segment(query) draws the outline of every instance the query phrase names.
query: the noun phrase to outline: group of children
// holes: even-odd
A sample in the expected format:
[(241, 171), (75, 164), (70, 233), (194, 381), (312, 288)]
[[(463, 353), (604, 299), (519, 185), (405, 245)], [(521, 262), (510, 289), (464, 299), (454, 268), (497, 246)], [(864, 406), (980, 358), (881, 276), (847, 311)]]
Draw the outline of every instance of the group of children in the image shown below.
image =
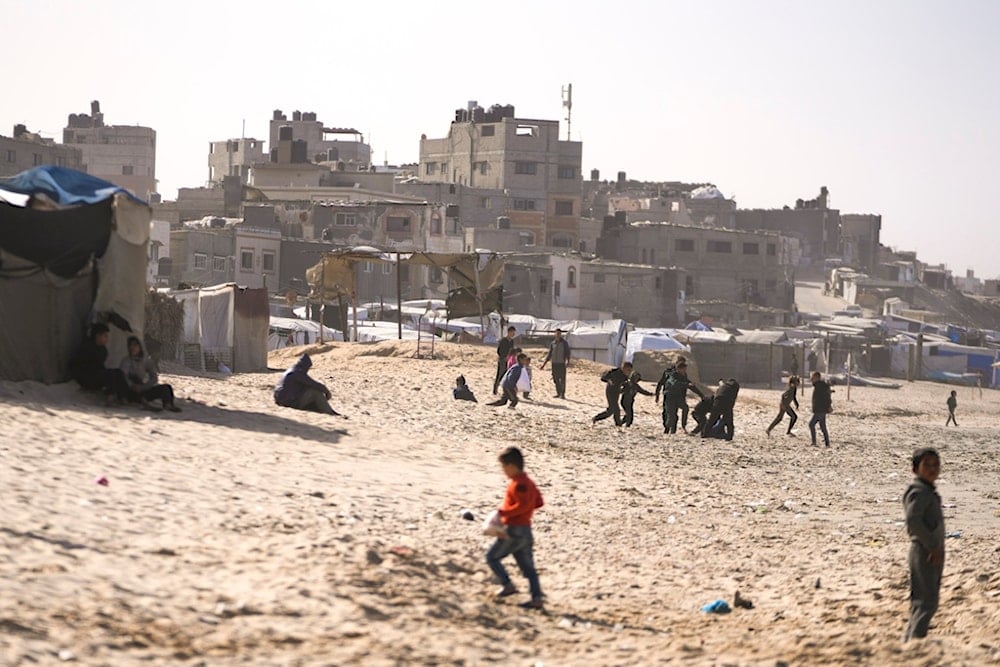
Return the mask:
[(157, 365), (154, 359), (146, 354), (139, 337), (131, 336), (127, 339), (127, 353), (117, 368), (106, 368), (108, 353), (107, 347), (110, 337), (110, 329), (105, 323), (93, 323), (88, 335), (70, 362), (70, 371), (72, 376), (82, 388), (91, 391), (100, 391), (104, 396), (106, 405), (137, 403), (144, 409), (155, 411), (165, 409), (172, 412), (180, 412), (181, 408), (176, 405), (172, 387), (168, 384), (159, 383)]

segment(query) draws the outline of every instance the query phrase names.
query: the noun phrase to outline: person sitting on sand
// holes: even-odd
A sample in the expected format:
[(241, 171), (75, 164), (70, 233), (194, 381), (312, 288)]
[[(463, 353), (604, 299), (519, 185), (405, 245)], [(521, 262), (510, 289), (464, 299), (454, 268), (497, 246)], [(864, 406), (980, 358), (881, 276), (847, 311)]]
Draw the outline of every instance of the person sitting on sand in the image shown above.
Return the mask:
[(117, 402), (124, 402), (129, 392), (123, 372), (117, 368), (109, 368), (105, 366), (108, 354), (107, 345), (110, 335), (108, 326), (102, 323), (95, 323), (91, 326), (89, 337), (85, 339), (79, 350), (70, 362), (70, 370), (73, 377), (83, 389), (90, 391), (102, 390), (107, 405)]
[(342, 416), (330, 406), (329, 401), (331, 394), (326, 386), (310, 377), (308, 372), (312, 365), (311, 357), (307, 354), (302, 354), (300, 358), (289, 368), (285, 372), (274, 389), (274, 400), (277, 405), (305, 411), (310, 411), (337, 416)]
[(141, 341), (136, 336), (130, 336), (127, 341), (128, 354), (123, 358), (120, 367), (128, 387), (127, 399), (131, 402), (139, 402), (145, 410), (159, 410), (150, 402), (156, 400), (161, 401), (162, 407), (172, 412), (181, 412), (180, 408), (175, 405), (173, 388), (168, 384), (160, 384), (155, 360), (145, 353)]
[(464, 400), (474, 402), (478, 402), (475, 396), (467, 384), (464, 375), (459, 375), (456, 379), (454, 388), (453, 389), (453, 398), (457, 400)]

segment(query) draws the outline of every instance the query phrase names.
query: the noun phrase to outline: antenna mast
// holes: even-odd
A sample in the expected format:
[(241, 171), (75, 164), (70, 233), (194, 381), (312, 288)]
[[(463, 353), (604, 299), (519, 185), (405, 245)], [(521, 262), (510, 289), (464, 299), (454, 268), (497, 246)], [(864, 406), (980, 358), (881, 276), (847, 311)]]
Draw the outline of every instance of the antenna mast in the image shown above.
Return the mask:
[(571, 121), (572, 99), (572, 83), (568, 84), (560, 90), (562, 90), (562, 106), (566, 108), (567, 137), (567, 141), (571, 141)]

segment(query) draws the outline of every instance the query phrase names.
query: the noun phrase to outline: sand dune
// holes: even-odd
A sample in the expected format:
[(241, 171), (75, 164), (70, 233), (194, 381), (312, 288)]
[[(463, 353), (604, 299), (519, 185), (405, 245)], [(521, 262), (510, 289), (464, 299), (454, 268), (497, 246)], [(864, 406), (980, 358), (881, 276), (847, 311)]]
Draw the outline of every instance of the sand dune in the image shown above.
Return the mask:
[[(129, 408), (106, 408), (74, 386), (0, 383), (0, 664), (304, 664), (745, 665), (864, 664), (982, 665), (1000, 663), (1000, 498), (998, 448), (1000, 393), (959, 389), (959, 428), (945, 428), (944, 385), (912, 382), (899, 391), (867, 388), (835, 388), (830, 449), (809, 446), (807, 391), (795, 438), (763, 431), (777, 410), (778, 390), (743, 388), (737, 407), (737, 436), (733, 442), (664, 435), (653, 398), (639, 396), (633, 429), (589, 423), (604, 401), (597, 364), (571, 365), (566, 401), (554, 399), (548, 372), (536, 370), (534, 397), (514, 410), (488, 407), (495, 357), (489, 348), (440, 344), (438, 359), (413, 359), (413, 343), (339, 344), (313, 347), (314, 376), (328, 384), (344, 420), (275, 407), (270, 394), (277, 373), (205, 377), (168, 364), (163, 377), (174, 384), (185, 412), (153, 414)], [(536, 559), (548, 601), (545, 613), (521, 611), (527, 585), (511, 604), (494, 604), (479, 523), (459, 518), (466, 506), (481, 516), (497, 505), (505, 485), (495, 454), (510, 443), (520, 446), (548, 504), (536, 516)], [(901, 643), (907, 608), (906, 540), (899, 497), (909, 481), (909, 452), (924, 443), (940, 448), (947, 529), (962, 535), (949, 541), (941, 605), (928, 641)], [(723, 616), (700, 613), (700, 606), (739, 591), (755, 605)], [(449, 387), (464, 372), (481, 403), (453, 402)], [(303, 348), (273, 352), (271, 367), (286, 367)]]

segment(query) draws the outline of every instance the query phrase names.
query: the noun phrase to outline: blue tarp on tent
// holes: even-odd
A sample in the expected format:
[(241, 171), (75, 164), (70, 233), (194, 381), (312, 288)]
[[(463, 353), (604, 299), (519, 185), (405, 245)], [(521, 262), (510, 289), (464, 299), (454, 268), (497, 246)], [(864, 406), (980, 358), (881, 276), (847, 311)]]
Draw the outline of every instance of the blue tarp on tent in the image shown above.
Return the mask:
[(43, 194), (54, 202), (62, 206), (97, 203), (110, 198), (118, 192), (124, 193), (141, 205), (147, 203), (136, 197), (125, 189), (112, 183), (75, 170), (56, 166), (46, 165), (30, 169), (5, 180), (0, 180), (0, 188), (25, 195)]

